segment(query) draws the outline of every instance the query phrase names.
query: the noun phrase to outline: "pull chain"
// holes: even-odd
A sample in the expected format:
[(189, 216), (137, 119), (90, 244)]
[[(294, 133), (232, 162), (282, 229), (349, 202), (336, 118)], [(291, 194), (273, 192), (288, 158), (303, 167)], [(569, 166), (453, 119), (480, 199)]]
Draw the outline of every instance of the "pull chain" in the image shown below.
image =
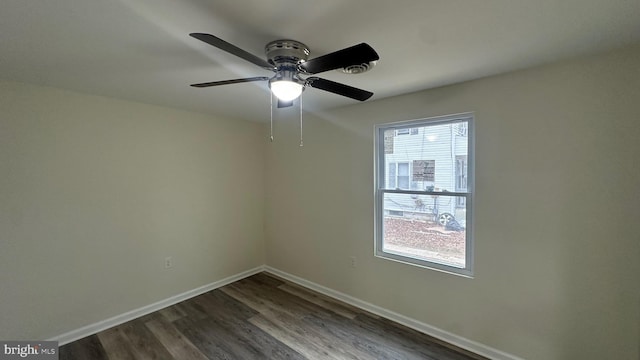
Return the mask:
[(299, 146), (302, 147), (303, 147), (303, 98), (301, 93), (299, 99), (300, 99), (299, 103), (300, 111), (300, 141)]
[(273, 133), (273, 95), (271, 91), (269, 91), (270, 95), (270, 142), (273, 142), (274, 138)]

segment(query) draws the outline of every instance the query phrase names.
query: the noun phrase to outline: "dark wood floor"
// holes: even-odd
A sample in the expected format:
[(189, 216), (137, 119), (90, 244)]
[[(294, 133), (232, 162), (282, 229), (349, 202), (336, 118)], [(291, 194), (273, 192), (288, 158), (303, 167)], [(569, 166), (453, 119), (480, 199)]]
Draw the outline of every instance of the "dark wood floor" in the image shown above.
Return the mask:
[(77, 359), (194, 359), (441, 359), (448, 360), (485, 359), (479, 356), (450, 346), (438, 340), (398, 324), (265, 273), (260, 273), (140, 318), (60, 347), (60, 360)]

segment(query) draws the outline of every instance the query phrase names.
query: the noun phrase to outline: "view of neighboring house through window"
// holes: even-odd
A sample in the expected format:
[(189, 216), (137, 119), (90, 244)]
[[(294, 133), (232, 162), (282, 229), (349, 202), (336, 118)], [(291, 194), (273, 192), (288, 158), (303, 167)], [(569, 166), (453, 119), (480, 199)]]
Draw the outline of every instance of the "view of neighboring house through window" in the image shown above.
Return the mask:
[(407, 263), (470, 276), (472, 272), (473, 249), (471, 225), (472, 213), (471, 208), (473, 183), (472, 156), (473, 114), (463, 114), (405, 122), (386, 124), (376, 126), (376, 172), (375, 247), (377, 256)]

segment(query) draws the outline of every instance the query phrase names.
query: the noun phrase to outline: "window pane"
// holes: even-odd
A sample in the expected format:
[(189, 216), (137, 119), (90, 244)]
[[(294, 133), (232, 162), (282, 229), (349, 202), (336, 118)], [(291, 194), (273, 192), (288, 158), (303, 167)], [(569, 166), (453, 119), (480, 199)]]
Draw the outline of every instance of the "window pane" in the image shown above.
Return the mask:
[(391, 136), (385, 131), (384, 165), (397, 164), (397, 177), (395, 182), (388, 181), (386, 189), (408, 189), (434, 191), (467, 192), (467, 166), (466, 162), (468, 149), (467, 121), (439, 124), (431, 124), (426, 126), (411, 128), (418, 129), (415, 136)]
[(388, 181), (387, 188), (394, 189), (396, 188), (396, 163), (389, 163), (388, 166)]
[(398, 175), (401, 176), (408, 176), (409, 174), (409, 164), (407, 163), (399, 163), (398, 166)]
[(400, 189), (409, 189), (409, 178), (410, 180), (409, 173), (409, 164), (407, 163), (398, 163), (398, 175), (397, 179), (398, 185), (396, 186)]
[(416, 259), (434, 262), (458, 268), (465, 268), (466, 234), (466, 209), (455, 206), (460, 202), (464, 202), (464, 197), (449, 196), (417, 195), (385, 193), (383, 207), (383, 251)]
[(398, 188), (404, 190), (409, 189), (409, 176), (398, 176)]

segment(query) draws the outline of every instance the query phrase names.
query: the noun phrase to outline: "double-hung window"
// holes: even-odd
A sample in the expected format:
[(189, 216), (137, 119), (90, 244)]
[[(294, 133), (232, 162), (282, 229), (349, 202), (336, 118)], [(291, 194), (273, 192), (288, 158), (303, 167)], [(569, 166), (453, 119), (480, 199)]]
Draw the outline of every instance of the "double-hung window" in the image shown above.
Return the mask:
[(375, 140), (375, 254), (380, 257), (472, 277), (473, 257), (472, 227), (473, 181), (473, 115), (469, 113), (433, 118), (376, 125)]

